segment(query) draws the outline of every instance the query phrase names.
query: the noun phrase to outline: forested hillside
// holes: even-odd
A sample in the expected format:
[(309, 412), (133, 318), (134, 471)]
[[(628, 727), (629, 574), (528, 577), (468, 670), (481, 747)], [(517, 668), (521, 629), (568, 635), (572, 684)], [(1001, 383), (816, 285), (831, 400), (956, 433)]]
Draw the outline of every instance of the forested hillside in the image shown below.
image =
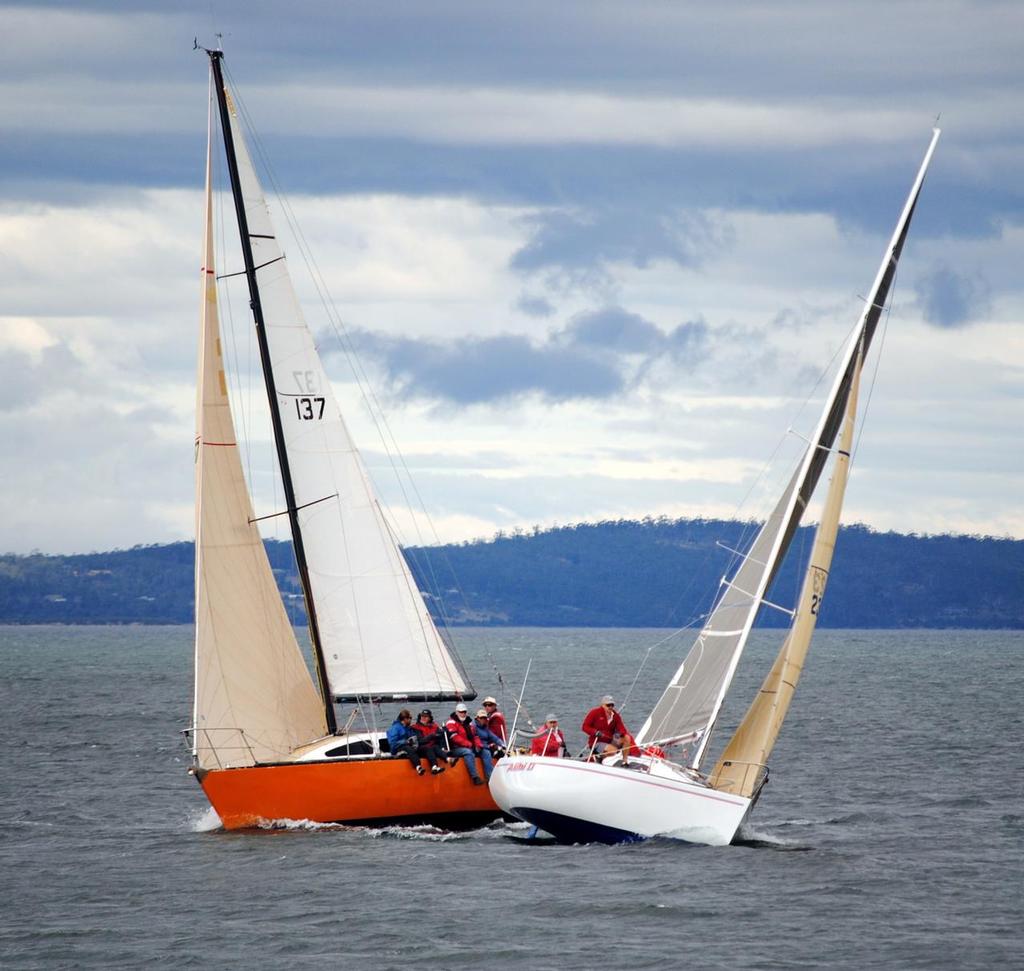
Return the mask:
[[(648, 520), (585, 524), (497, 537), (489, 541), (407, 550), (407, 556), (435, 614), (455, 624), (574, 626), (680, 626), (706, 612), (731, 555), (724, 547), (739, 548), (751, 538), (751, 524), (712, 520)], [(926, 537), (877, 532), (856, 525), (842, 529), (820, 622), (825, 627), (919, 627), (1024, 628), (1024, 541), (964, 536)], [(193, 617), (193, 546), (190, 542), (70, 556), (0, 556), (0, 623), (189, 623)], [(268, 542), (267, 547), (280, 587), (296, 624), (304, 617), (289, 543)], [(810, 529), (799, 533), (786, 565), (769, 596), (776, 604), (793, 605), (801, 562), (809, 550)], [(765, 609), (760, 624), (782, 627), (788, 620), (782, 612)]]

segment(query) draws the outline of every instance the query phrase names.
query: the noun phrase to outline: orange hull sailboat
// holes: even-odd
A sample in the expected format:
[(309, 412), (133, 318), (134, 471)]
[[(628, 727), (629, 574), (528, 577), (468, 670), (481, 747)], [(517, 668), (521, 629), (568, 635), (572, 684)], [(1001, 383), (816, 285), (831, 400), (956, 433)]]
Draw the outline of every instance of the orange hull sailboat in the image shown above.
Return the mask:
[[(500, 815), (485, 786), (475, 786), (461, 764), (438, 775), (417, 776), (405, 759), (393, 760), (377, 724), (352, 725), (383, 702), (399, 705), (473, 699), (476, 693), (453, 649), (435, 627), (346, 428), (295, 293), (223, 74), (222, 51), (209, 51), (211, 87), (197, 399), (196, 456), (196, 610), (194, 714), (190, 732), (194, 774), (227, 829), (292, 820), (351, 823), (408, 823), (430, 821), (456, 829), (479, 824)], [(213, 147), (219, 120), (245, 269), (224, 277), (245, 278), (265, 385), (285, 509), (273, 514), (288, 518), (306, 610), (316, 679), (311, 676), (286, 613), (261, 538), (242, 467), (224, 372), (213, 248)], [(339, 729), (334, 704), (352, 704), (346, 725)]]
[(305, 820), (321, 823), (340, 822), (363, 825), (428, 823), (446, 829), (464, 829), (486, 824), (499, 814), (486, 786), (475, 787), (462, 765), (441, 775), (416, 776), (404, 759), (367, 758), (342, 764), (325, 762), (277, 764), (202, 773), (201, 786), (226, 829), (252, 828), (286, 820)]

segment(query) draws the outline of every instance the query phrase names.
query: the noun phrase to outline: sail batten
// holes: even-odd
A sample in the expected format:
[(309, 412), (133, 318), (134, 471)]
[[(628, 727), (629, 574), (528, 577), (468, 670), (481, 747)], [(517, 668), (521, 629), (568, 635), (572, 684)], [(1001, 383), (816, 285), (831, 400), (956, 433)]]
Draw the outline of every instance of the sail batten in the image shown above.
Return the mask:
[[(869, 348), (883, 308), (887, 300), (918, 197), (940, 133), (936, 128), (884, 255), (859, 320), (845, 347), (843, 357), (822, 413), (795, 472), (773, 510), (731, 578), (723, 582), (723, 590), (704, 627), (679, 669), (637, 736), (641, 743), (655, 737), (676, 737), (698, 732), (700, 740), (690, 759), (691, 766), (698, 767), (708, 745), (715, 722), (764, 597), (776, 577), (828, 459), (843, 420), (860, 365)], [(715, 650), (709, 650), (705, 642), (711, 634), (717, 640)], [(721, 635), (724, 630), (739, 631), (734, 637)], [(685, 682), (686, 692), (676, 690)]]

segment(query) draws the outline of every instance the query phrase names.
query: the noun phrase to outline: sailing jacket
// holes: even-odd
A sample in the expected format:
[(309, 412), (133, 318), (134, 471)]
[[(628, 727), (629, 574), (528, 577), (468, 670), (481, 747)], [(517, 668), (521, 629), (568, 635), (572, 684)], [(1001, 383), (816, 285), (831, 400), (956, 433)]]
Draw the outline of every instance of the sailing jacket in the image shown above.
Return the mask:
[(432, 720), (428, 723), (424, 724), (418, 720), (413, 723), (412, 727), (419, 737), (420, 746), (425, 747), (434, 746), (440, 749), (446, 748), (444, 736), (440, 726)]
[(503, 715), (499, 711), (492, 712), (488, 719), (488, 727), (490, 731), (500, 739), (503, 747), (507, 744), (508, 737), (506, 723)]
[(411, 726), (404, 725), (400, 720), (396, 719), (387, 730), (387, 735), (389, 746), (389, 750), (393, 753), (399, 752), (410, 737), (415, 737), (417, 734)]
[(459, 747), (477, 751), (481, 746), (479, 737), (472, 719), (467, 718), (465, 722), (461, 721), (452, 713), (445, 725), (452, 747)]
[(531, 754), (542, 756), (561, 757), (565, 750), (565, 741), (562, 732), (557, 728), (552, 728), (543, 727), (531, 742)]
[(492, 749), (504, 749), (504, 744), (503, 740), (486, 726), (482, 726), (478, 721), (474, 720), (473, 725), (481, 744)]
[(608, 743), (612, 741), (613, 734), (620, 733), (624, 735), (629, 734), (620, 715), (616, 710), (612, 712), (611, 718), (609, 718), (603, 706), (597, 706), (588, 712), (581, 726), (582, 730), (588, 737), (589, 744), (592, 748), (596, 743)]

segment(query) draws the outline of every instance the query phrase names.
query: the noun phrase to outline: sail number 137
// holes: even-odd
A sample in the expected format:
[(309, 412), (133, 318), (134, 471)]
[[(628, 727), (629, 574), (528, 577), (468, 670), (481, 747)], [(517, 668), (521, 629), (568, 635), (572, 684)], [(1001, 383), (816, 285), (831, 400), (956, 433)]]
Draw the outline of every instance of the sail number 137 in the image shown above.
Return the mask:
[(325, 397), (295, 397), (295, 404), (298, 418), (301, 420), (319, 420), (323, 418), (325, 406)]

